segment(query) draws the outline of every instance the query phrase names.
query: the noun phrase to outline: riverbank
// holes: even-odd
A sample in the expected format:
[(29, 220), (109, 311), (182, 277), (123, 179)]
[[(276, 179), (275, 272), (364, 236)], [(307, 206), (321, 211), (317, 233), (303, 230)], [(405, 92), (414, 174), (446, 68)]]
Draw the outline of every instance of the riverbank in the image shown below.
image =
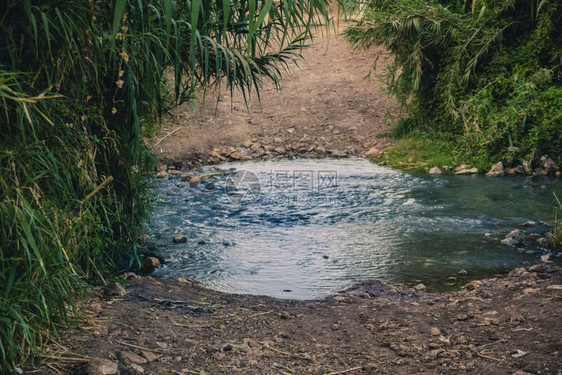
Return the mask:
[(84, 329), (64, 333), (60, 341), (45, 350), (45, 365), (35, 370), (43, 374), (54, 374), (58, 371), (74, 374), (115, 374), (117, 369), (123, 374), (408, 374), (416, 373), (469, 374), (558, 374), (562, 369), (561, 323), (562, 319), (562, 268), (538, 265), (527, 269), (516, 269), (505, 277), (471, 282), (461, 291), (442, 294), (425, 293), (422, 284), (413, 288), (388, 285), (374, 281), (359, 285), (321, 301), (282, 300), (258, 296), (225, 294), (205, 289), (188, 279), (167, 280), (128, 275), (123, 288), (109, 288), (105, 294), (93, 295), (83, 306), (88, 315), (81, 323)]

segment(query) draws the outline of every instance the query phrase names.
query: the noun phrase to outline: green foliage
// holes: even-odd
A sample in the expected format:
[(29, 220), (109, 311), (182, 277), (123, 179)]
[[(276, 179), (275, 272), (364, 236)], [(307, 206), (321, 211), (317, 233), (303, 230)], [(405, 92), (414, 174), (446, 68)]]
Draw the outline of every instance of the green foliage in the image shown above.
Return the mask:
[(154, 128), (162, 113), (192, 98), (195, 88), (226, 84), (231, 90), (240, 89), (247, 97), (252, 91), (258, 92), (264, 78), (278, 82), (281, 69), (298, 56), (298, 49), (310, 34), (310, 26), (326, 18), (326, 1), (286, 0), (276, 7), (272, 0), (263, 1), (260, 9), (257, 1), (147, 0), (84, 1), (80, 0), (7, 0), (0, 4), (0, 153), (0, 362), (0, 373), (11, 372), (20, 361), (32, 358), (59, 322), (64, 322), (85, 280), (98, 279), (137, 266), (136, 243), (149, 207), (146, 176), (151, 171), (152, 158), (141, 137)]
[(362, 20), (346, 31), (347, 37), (360, 49), (382, 44), (396, 57), (389, 71), (389, 89), (408, 109), (408, 118), (399, 123), (395, 133), (400, 136), (414, 129), (443, 132), (458, 136), (459, 147), (457, 151), (459, 156), (484, 160), (489, 164), (499, 160), (513, 161), (530, 158), (535, 154), (546, 154), (560, 161), (562, 130), (560, 98), (562, 86), (562, 13), (559, 1), (512, 0), (508, 1), (490, 0), (457, 1), (391, 0), (371, 2)]

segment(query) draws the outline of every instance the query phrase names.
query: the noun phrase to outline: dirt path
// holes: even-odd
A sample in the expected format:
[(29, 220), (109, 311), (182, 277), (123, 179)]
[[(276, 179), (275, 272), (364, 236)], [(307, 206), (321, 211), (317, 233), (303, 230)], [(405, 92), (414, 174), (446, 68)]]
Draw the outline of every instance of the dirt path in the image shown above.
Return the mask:
[[(367, 77), (373, 66), (375, 52), (355, 52), (345, 40), (332, 33), (317, 36), (312, 47), (304, 51), (304, 60), (299, 61), (300, 70), (296, 68), (283, 77), (281, 91), (276, 90), (272, 83), (267, 83), (261, 93), (261, 103), (255, 94), (249, 102), (247, 110), (242, 94), (236, 93), (232, 99), (229, 92), (223, 93), (219, 102), (214, 101), (213, 94), (208, 94), (207, 102), (196, 107), (187, 104), (178, 111), (177, 116), (166, 121), (156, 140), (155, 152), (163, 162), (180, 167), (190, 167), (197, 164), (254, 158), (293, 157), (313, 157), (361, 155), (372, 147), (385, 148), (392, 142), (379, 136), (390, 128), (384, 121), (387, 112), (396, 115), (397, 107), (390, 97), (383, 92), (383, 84), (375, 77)], [(384, 54), (378, 61), (378, 72), (383, 73), (386, 59)]]

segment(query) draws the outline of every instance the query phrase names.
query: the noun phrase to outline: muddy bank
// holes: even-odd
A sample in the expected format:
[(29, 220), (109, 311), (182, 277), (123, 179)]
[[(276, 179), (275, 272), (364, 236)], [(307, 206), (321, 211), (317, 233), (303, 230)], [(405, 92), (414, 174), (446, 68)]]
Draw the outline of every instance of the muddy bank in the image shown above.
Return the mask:
[(125, 290), (92, 297), (84, 307), (90, 314), (81, 331), (66, 332), (59, 343), (50, 346), (45, 353), (46, 365), (37, 369), (40, 373), (55, 374), (57, 370), (75, 374), (94, 373), (100, 362), (90, 358), (107, 359), (104, 369), (118, 369), (121, 374), (408, 374), (416, 373), (469, 374), (559, 374), (562, 368), (562, 269), (538, 264), (528, 269), (516, 269), (505, 277), (471, 282), (461, 291), (443, 294), (426, 293), (421, 285), (414, 288), (388, 285), (374, 281), (358, 285), (330, 298), (318, 301), (280, 300), (266, 297), (225, 294), (204, 289), (188, 279), (166, 280), (132, 275), (124, 284)]

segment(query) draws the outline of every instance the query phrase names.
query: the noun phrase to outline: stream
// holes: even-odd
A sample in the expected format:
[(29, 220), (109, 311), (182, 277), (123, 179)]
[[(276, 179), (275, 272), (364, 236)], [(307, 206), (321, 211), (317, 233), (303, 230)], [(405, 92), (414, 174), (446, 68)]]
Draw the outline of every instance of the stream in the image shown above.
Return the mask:
[[(479, 175), (465, 176), (432, 176), (407, 173), (380, 166), (359, 158), (341, 159), (252, 161), (207, 167), (201, 172), (206, 178), (194, 185), (178, 176), (154, 180), (155, 209), (149, 222), (147, 246), (167, 262), (153, 273), (162, 277), (189, 277), (212, 289), (233, 293), (245, 293), (297, 299), (320, 299), (364, 279), (378, 279), (389, 283), (426, 284), (431, 291), (443, 291), (458, 288), (470, 280), (502, 274), (516, 267), (538, 263), (545, 252), (531, 239), (515, 247), (502, 245), (501, 241), (507, 233), (516, 228), (529, 233), (546, 233), (550, 228), (539, 221), (550, 221), (554, 218), (555, 195), (562, 198), (562, 180), (554, 178), (522, 176), (491, 178)], [(187, 237), (186, 243), (173, 243), (172, 238), (177, 234)], [(523, 227), (527, 221), (537, 221), (537, 226)]]

